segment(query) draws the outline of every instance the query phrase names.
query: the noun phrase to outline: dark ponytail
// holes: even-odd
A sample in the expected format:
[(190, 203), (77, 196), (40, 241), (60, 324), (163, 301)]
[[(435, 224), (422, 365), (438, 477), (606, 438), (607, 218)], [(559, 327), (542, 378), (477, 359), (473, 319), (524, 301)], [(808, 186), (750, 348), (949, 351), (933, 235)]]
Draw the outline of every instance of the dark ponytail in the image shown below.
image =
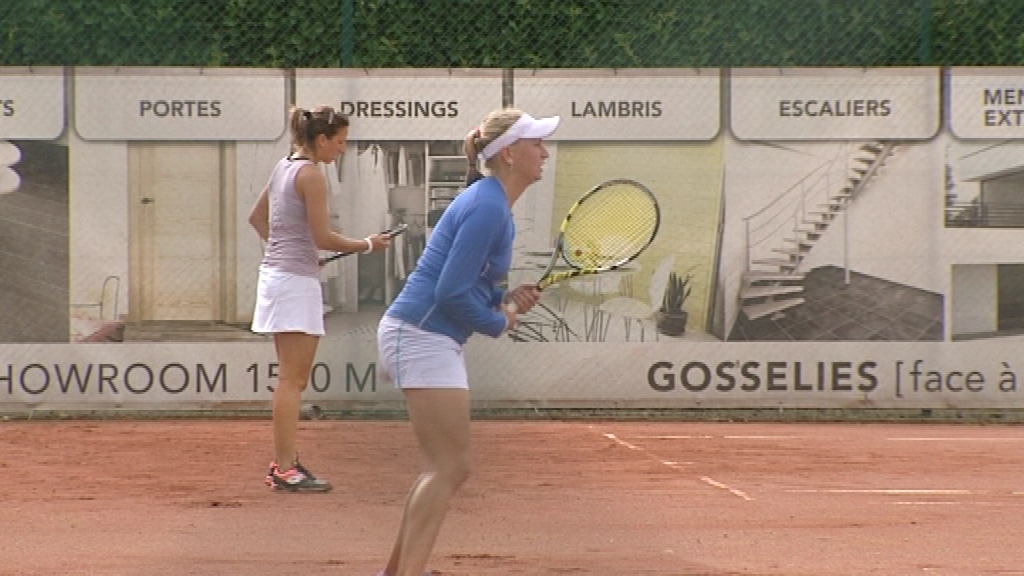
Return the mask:
[(294, 106), (289, 111), (289, 124), (292, 141), (292, 145), (297, 148), (314, 149), (317, 136), (322, 134), (329, 138), (333, 137), (340, 129), (349, 126), (349, 120), (346, 115), (336, 112), (333, 108), (326, 106), (318, 107), (312, 110), (306, 110), (300, 107)]

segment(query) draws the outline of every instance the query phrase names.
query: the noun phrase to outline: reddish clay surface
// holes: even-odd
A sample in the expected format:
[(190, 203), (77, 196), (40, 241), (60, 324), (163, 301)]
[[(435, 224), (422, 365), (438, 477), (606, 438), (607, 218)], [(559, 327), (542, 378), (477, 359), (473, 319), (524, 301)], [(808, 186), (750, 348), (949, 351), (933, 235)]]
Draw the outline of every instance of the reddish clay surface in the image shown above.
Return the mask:
[[(431, 565), (441, 575), (926, 575), (1024, 575), (1024, 428), (1011, 426), (836, 424), (771, 424), (476, 421), (474, 425), (474, 473), (453, 505)], [(389, 552), (407, 488), (417, 473), (419, 458), (405, 421), (315, 421), (302, 423), (299, 446), (306, 464), (336, 485), (333, 493), (306, 495), (273, 493), (262, 482), (270, 452), (270, 423), (265, 420), (160, 420), (152, 421), (13, 421), (0, 423), (3, 518), (0, 530), (0, 574), (187, 575), (375, 574)]]

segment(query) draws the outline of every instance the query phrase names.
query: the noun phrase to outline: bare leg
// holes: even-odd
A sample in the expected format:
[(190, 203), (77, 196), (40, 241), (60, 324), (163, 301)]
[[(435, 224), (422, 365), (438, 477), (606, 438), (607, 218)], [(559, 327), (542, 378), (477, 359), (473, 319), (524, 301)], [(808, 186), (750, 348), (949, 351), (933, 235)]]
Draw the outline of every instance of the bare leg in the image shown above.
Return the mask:
[[(396, 540), (393, 547), (389, 561), (383, 575), (388, 576), (397, 574), (399, 562), (401, 556), (402, 546), (407, 529), (407, 514), (403, 513), (403, 515)], [(407, 496), (406, 501), (404, 506), (404, 510), (408, 510), (413, 494), (417, 492), (421, 483), (426, 476), (422, 473), (414, 482)]]
[(468, 477), (469, 471), (470, 418), (469, 413), (469, 391), (464, 389), (406, 389), (404, 392), (413, 429), (427, 462), (428, 469), (415, 482), (409, 494), (397, 541), (386, 574), (394, 576), (422, 576), (453, 496)]
[(302, 333), (279, 333), (274, 335), (279, 365), (278, 378), (273, 395), (273, 423), (275, 458), (283, 470), (287, 470), (296, 459), (296, 441), (301, 400), (301, 396), (307, 385), (320, 337)]

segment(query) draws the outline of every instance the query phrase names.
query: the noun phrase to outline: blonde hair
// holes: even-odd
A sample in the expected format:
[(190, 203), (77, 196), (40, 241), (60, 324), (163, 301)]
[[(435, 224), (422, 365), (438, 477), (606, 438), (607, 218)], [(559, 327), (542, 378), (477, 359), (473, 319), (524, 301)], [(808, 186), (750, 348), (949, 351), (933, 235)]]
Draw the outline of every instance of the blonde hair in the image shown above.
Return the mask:
[(309, 111), (297, 106), (293, 106), (289, 112), (289, 122), (292, 145), (297, 148), (303, 148), (309, 150), (315, 149), (317, 136), (322, 134), (331, 139), (341, 129), (349, 126), (349, 120), (347, 116), (336, 111), (330, 106), (321, 106)]
[[(504, 108), (493, 111), (486, 116), (477, 129), (468, 134), (464, 142), (464, 150), (471, 169), (477, 165), (477, 158), (479, 154), (486, 146), (505, 132), (522, 116), (523, 111), (515, 108)], [(493, 170), (497, 162), (497, 155), (484, 162), (488, 168)]]

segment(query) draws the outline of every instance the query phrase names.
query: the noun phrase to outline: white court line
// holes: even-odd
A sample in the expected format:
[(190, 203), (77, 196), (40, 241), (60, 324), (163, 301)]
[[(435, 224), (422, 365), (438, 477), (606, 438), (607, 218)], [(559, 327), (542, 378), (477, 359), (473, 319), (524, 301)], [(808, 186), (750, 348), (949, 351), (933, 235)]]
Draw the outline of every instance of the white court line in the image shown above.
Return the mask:
[(707, 435), (637, 435), (630, 438), (641, 439), (666, 439), (670, 440), (677, 439), (713, 439), (715, 436)]
[(966, 506), (999, 508), (1001, 510), (1006, 510), (1008, 506), (1019, 507), (1022, 504), (1008, 504), (1005, 502), (977, 502), (957, 500), (936, 500), (928, 502), (924, 502), (909, 500), (898, 500), (890, 503), (895, 506)]
[(809, 438), (806, 436), (778, 435), (726, 435), (721, 438), (728, 439), (755, 440), (780, 440), (803, 439)]
[[(955, 496), (988, 495), (993, 492), (956, 489), (793, 489), (785, 491), (791, 493), (854, 494), (909, 495), (934, 496), (938, 495)], [(808, 436), (786, 435), (724, 435), (720, 437), (712, 435), (636, 435), (629, 438), (644, 440), (708, 440), (718, 438), (730, 440), (796, 440), (809, 438)], [(1024, 442), (1024, 438), (979, 437), (975, 438), (953, 437), (892, 437), (885, 440), (892, 441), (917, 442)], [(677, 462), (665, 460), (639, 446), (610, 433), (604, 433), (603, 436), (629, 449), (637, 452), (677, 471), (684, 471), (679, 464), (692, 464), (692, 462)], [(706, 476), (702, 476), (699, 480), (711, 486), (728, 491), (734, 495), (748, 501), (754, 499), (741, 490), (729, 486)], [(898, 501), (895, 505), (957, 505), (963, 503), (954, 501), (928, 502)], [(1024, 496), (1024, 492), (1015, 491), (1008, 493), (1013, 496)]]
[(614, 434), (605, 433), (602, 435), (626, 448), (639, 452), (645, 456), (658, 462), (668, 467), (678, 471), (683, 471), (680, 465), (689, 465), (693, 462), (678, 462), (663, 459), (652, 453), (636, 445), (619, 438)]
[(743, 491), (736, 489), (705, 476), (700, 478), (702, 481), (712, 486), (726, 490), (733, 494), (745, 500), (749, 501), (754, 500)]
[(723, 436), (703, 435), (638, 435), (629, 437), (636, 439), (645, 439), (668, 440), (701, 439), (699, 440), (720, 438), (725, 439), (751, 439), (755, 440), (762, 439), (772, 440), (777, 439), (804, 439), (808, 436), (790, 436), (751, 435), (747, 436), (743, 435), (727, 435)]
[(792, 493), (813, 493), (836, 494), (875, 494), (898, 495), (967, 495), (990, 494), (986, 491), (977, 491), (958, 489), (790, 489), (785, 492)]
[[(713, 440), (717, 438), (728, 440), (805, 440), (812, 437), (803, 436), (741, 435), (728, 435), (719, 437), (710, 435), (640, 435), (628, 437), (639, 440)], [(1024, 442), (1024, 438), (998, 438), (994, 437), (976, 438), (915, 437), (914, 437), (886, 438), (890, 442)], [(813, 437), (818, 440), (822, 437)]]
[(1024, 442), (1024, 438), (1010, 438), (988, 437), (967, 438), (959, 437), (896, 437), (887, 439), (890, 441), (925, 442), (931, 441), (946, 442)]
[[(682, 472), (686, 471), (679, 464), (692, 464), (692, 462), (687, 462), (681, 463), (664, 459), (645, 449), (620, 438), (614, 434), (610, 433), (602, 433), (604, 437), (615, 442), (620, 445), (631, 450), (639, 452), (646, 457), (654, 460), (674, 470)], [(728, 491), (734, 495), (748, 501), (754, 500), (749, 495), (742, 491), (731, 487), (725, 484), (704, 476), (699, 479), (708, 485)]]
[[(976, 497), (980, 496), (989, 497), (1022, 496), (1023, 492), (1006, 492), (986, 490), (946, 489), (787, 489), (786, 493), (815, 494), (869, 494), (895, 496), (961, 496)], [(1007, 507), (1007, 502), (990, 503), (967, 500), (913, 501), (898, 500), (889, 504), (908, 506), (950, 506), (954, 505), (975, 506), (992, 506)], [(1008, 504), (1012, 506), (1018, 506), (1021, 504)]]

